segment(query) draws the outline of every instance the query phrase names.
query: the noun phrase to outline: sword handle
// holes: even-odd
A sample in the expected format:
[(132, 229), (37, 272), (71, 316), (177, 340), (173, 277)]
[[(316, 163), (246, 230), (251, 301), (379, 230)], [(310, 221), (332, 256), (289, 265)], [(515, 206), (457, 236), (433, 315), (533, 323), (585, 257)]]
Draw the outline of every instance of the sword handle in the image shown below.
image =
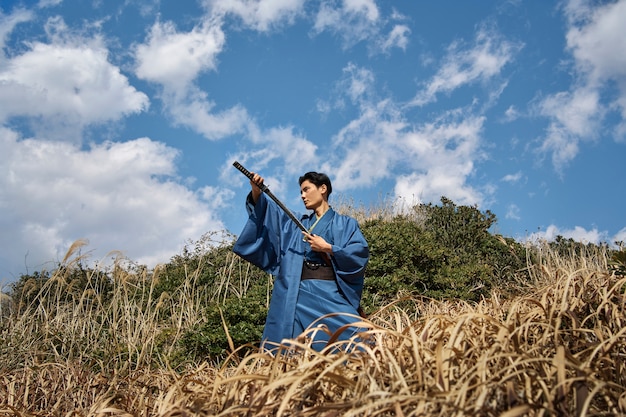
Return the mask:
[[(244, 167), (237, 161), (233, 162), (233, 164), (234, 168), (236, 168), (252, 181), (253, 179), (253, 174)], [(263, 185), (259, 187), (263, 192), (267, 192), (268, 188), (264, 183)]]

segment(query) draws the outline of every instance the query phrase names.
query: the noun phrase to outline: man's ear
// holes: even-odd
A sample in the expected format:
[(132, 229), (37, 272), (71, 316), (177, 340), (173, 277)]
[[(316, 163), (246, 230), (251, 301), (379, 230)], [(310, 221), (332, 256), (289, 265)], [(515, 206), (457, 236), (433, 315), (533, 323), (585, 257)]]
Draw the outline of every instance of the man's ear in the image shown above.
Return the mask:
[(319, 187), (320, 193), (321, 193), (326, 197), (324, 198), (328, 199), (328, 195), (327, 193), (328, 189), (326, 185), (327, 184), (323, 184)]

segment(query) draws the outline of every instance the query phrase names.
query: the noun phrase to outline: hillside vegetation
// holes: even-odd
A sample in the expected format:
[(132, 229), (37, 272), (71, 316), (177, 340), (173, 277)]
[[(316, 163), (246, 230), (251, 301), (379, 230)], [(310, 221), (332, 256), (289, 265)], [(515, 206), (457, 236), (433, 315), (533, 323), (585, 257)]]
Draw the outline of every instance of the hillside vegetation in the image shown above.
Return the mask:
[(231, 253), (232, 237), (212, 234), (190, 245), (166, 264), (150, 270), (120, 258), (112, 268), (90, 269), (78, 251), (85, 242), (76, 242), (57, 269), (22, 276), (0, 300), (0, 415), (106, 415), (341, 416), (459, 416), (626, 415), (625, 251), (610, 250), (606, 245), (584, 245), (565, 239), (524, 245), (490, 232), (496, 221), (495, 215), (443, 199), (440, 205), (421, 205), (400, 216), (386, 210), (357, 210), (347, 205), (339, 209), (358, 218), (371, 249), (363, 305), (370, 316), (358, 325), (365, 330), (351, 341), (336, 342), (320, 353), (309, 348), (305, 334), (276, 357), (257, 350), (272, 287), (272, 278)]

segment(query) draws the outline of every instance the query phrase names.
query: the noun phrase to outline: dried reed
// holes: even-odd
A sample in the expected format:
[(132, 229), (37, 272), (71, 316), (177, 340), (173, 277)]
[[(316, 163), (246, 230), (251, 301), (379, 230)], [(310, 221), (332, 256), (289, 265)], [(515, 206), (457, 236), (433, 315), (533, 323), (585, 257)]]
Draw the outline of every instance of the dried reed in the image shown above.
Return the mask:
[[(169, 368), (163, 352), (158, 351), (155, 340), (163, 325), (157, 313), (163, 304), (175, 302), (174, 309), (181, 312), (168, 325), (180, 330), (186, 323), (202, 320), (199, 306), (203, 296), (194, 293), (193, 273), (178, 295), (152, 300), (151, 294), (134, 292), (145, 276), (131, 276), (122, 270), (116, 272), (114, 299), (106, 305), (89, 289), (69, 304), (63, 302), (63, 276), (54, 277), (41, 291), (36, 302), (22, 313), (1, 317), (2, 343), (0, 363), (0, 415), (132, 415), (159, 416), (188, 415), (233, 416), (468, 416), (626, 415), (626, 319), (624, 315), (626, 279), (609, 273), (601, 252), (563, 258), (538, 245), (538, 264), (532, 268), (532, 284), (522, 296), (506, 299), (498, 292), (476, 304), (408, 298), (383, 307), (368, 319), (355, 324), (365, 330), (349, 341), (334, 342), (323, 352), (312, 351), (305, 336), (291, 342), (275, 355), (256, 350), (244, 355), (235, 350), (223, 364), (197, 363), (180, 372)], [(245, 291), (245, 277), (227, 276), (214, 296), (223, 297), (225, 291)]]

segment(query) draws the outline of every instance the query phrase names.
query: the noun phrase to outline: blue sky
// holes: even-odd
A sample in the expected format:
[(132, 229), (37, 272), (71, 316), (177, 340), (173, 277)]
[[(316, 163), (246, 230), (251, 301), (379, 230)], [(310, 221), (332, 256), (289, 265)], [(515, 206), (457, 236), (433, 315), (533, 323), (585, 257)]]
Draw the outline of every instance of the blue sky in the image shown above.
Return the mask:
[(185, 244), (213, 231), (239, 232), (245, 220), (244, 199), (249, 189), (246, 179), (231, 166), (234, 160), (263, 175), (273, 192), (296, 211), (302, 211), (297, 176), (312, 169), (328, 173), (339, 198), (372, 207), (387, 199), (401, 206), (440, 201), (441, 196), (497, 214), (494, 232), (518, 239), (568, 237), (587, 242), (626, 241), (623, 170), (626, 153), (626, 26), (626, 1), (495, 1), (257, 0), (141, 1), (67, 0), (1, 1), (0, 9), (0, 282), (12, 281), (22, 273), (54, 268), (74, 241), (85, 238), (90, 243), (81, 250), (92, 262), (107, 263), (117, 250), (131, 261), (151, 267), (180, 253)]

